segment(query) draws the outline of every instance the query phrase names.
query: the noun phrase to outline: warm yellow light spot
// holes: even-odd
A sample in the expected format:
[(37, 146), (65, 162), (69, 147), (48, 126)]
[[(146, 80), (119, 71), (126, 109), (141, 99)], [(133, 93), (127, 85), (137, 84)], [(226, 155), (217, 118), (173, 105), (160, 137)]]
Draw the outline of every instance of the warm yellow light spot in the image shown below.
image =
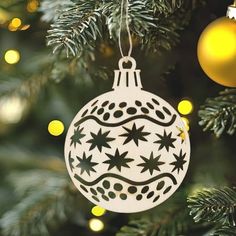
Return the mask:
[(176, 128), (179, 130), (179, 134), (177, 135), (182, 139), (180, 140), (185, 141), (186, 137), (185, 133), (183, 129), (179, 127)]
[(27, 25), (22, 26), (20, 30), (23, 31), (24, 31), (30, 28), (30, 25), (29, 24)]
[(104, 224), (101, 220), (94, 218), (89, 221), (89, 226), (92, 231), (98, 232), (103, 230), (104, 228)]
[(190, 127), (189, 124), (189, 120), (185, 117), (181, 117), (182, 120), (187, 131), (189, 131)]
[(183, 101), (179, 102), (178, 106), (178, 110), (180, 114), (184, 115), (188, 115), (189, 114), (193, 111), (193, 105), (191, 101), (187, 100), (181, 100)]
[(18, 28), (14, 27), (11, 22), (10, 22), (8, 26), (8, 30), (14, 32), (12, 31), (17, 31)]
[(5, 54), (5, 58), (4, 56), (5, 61), (9, 64), (15, 64), (19, 62), (20, 58), (20, 53), (16, 50), (8, 50)]
[(11, 25), (16, 28), (20, 27), (22, 23), (21, 19), (17, 18), (13, 18), (11, 22)]
[(50, 122), (48, 126), (48, 130), (50, 134), (54, 136), (58, 136), (62, 134), (64, 130), (64, 125), (61, 121), (57, 120), (54, 120)]
[(99, 206), (94, 206), (91, 211), (93, 215), (98, 217), (104, 215), (106, 211), (105, 209)]
[(18, 97), (12, 96), (14, 97), (3, 97), (0, 101), (0, 121), (6, 124), (13, 124), (18, 123), (21, 119), (23, 115), (27, 105), (26, 101)]
[(108, 45), (107, 45), (103, 43), (100, 45), (100, 51), (103, 55), (106, 59), (107, 58), (111, 57), (114, 53), (113, 49)]
[(27, 7), (26, 7), (28, 12), (32, 13), (36, 11), (37, 11), (39, 4), (40, 3), (36, 0), (32, 0), (27, 3)]

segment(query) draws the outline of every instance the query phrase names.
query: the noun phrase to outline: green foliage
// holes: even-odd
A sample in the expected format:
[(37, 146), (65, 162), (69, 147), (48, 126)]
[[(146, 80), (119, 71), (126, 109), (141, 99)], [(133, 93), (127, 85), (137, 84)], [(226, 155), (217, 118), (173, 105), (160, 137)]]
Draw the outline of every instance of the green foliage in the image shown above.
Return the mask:
[(73, 56), (80, 55), (86, 46), (86, 50), (96, 47), (95, 46), (95, 42), (98, 36), (101, 36), (100, 22), (101, 18), (101, 14), (100, 10), (97, 6), (96, 1), (92, 4), (91, 1), (88, 1), (71, 8), (64, 10), (56, 22), (52, 25), (52, 29), (47, 32), (49, 32), (48, 41), (48, 45), (54, 46), (54, 52), (61, 48), (66, 48), (66, 53), (68, 57), (71, 53)]
[(221, 92), (219, 96), (215, 98), (211, 98), (207, 99), (205, 104), (200, 108), (199, 113), (201, 120), (199, 124), (204, 127), (204, 130), (212, 130), (218, 138), (222, 135), (223, 132), (229, 133), (227, 134), (232, 135), (235, 133), (236, 127), (236, 89), (226, 89), (225, 91)]
[[(99, 79), (108, 79), (109, 63), (114, 64), (110, 57), (102, 57), (100, 49), (102, 43), (106, 45), (108, 41), (114, 51), (117, 40), (120, 17), (120, 0), (41, 0), (40, 7), (43, 22), (52, 23), (48, 38), (48, 44), (53, 47), (56, 52), (63, 52), (53, 57), (48, 57), (48, 51), (37, 52), (37, 59), (31, 56), (36, 44), (43, 41), (45, 35), (36, 27), (36, 23), (42, 28), (46, 26), (38, 22), (37, 14), (22, 17), (24, 24), (31, 23), (30, 31), (7, 32), (13, 34), (21, 40), (29, 36), (33, 38), (32, 49), (30, 45), (26, 45), (30, 60), (26, 61), (23, 47), (19, 48), (22, 53), (21, 62), (17, 65), (11, 66), (3, 64), (0, 83), (0, 96), (19, 95), (31, 103), (46, 85), (72, 79), (79, 85), (73, 92), (68, 82), (61, 91), (58, 85), (56, 93), (58, 97), (53, 97), (52, 92), (56, 88), (49, 90), (45, 100), (49, 101), (49, 97), (56, 102), (47, 107), (41, 100), (35, 110), (39, 110), (28, 120), (34, 124), (19, 124), (16, 129), (8, 130), (10, 141), (27, 143), (27, 153), (9, 146), (6, 153), (0, 146), (1, 189), (0, 204), (1, 211), (0, 227), (4, 236), (44, 236), (51, 235), (65, 222), (72, 221), (78, 226), (85, 226), (87, 213), (83, 212), (83, 206), (88, 212), (88, 207), (70, 181), (67, 176), (64, 162), (57, 158), (49, 158), (44, 143), (40, 154), (35, 153), (36, 146), (43, 140), (51, 147), (53, 142), (45, 134), (48, 120), (60, 112), (65, 123), (71, 119), (70, 109), (76, 109), (83, 104), (90, 95), (90, 89), (86, 86), (92, 82), (96, 85), (91, 94), (99, 93)], [(172, 236), (183, 235), (196, 236), (205, 235), (231, 236), (236, 235), (235, 223), (236, 194), (234, 188), (221, 188), (200, 191), (196, 196), (189, 197), (189, 206), (195, 221), (204, 223), (195, 224), (189, 214), (186, 204), (186, 194), (180, 193), (181, 202), (177, 201), (171, 204), (169, 199), (167, 203), (154, 209), (151, 214), (143, 213), (132, 216), (129, 224), (122, 227), (116, 236)], [(129, 20), (135, 49), (143, 48), (153, 52), (164, 52), (173, 48), (179, 41), (181, 31), (189, 22), (193, 9), (204, 1), (189, 0), (129, 0)], [(207, 130), (212, 130), (219, 137), (224, 132), (234, 135), (236, 127), (236, 89), (230, 89), (221, 93), (219, 97), (207, 100), (198, 113), (201, 118), (200, 124)], [(225, 181), (225, 172), (229, 169), (228, 165), (222, 165), (217, 155), (227, 155), (222, 146), (215, 156), (211, 150), (212, 146), (203, 143), (205, 148), (196, 154), (203, 157), (209, 152), (217, 163), (210, 167), (215, 170), (209, 172), (211, 184), (217, 183), (217, 178)], [(26, 1), (14, 0), (0, 2), (0, 8), (12, 12), (19, 7), (24, 10)], [(203, 180), (201, 184), (208, 184), (202, 168), (198, 173)], [(69, 102), (62, 105), (59, 100), (66, 97)], [(9, 37), (5, 37), (1, 42), (7, 42)], [(39, 139), (31, 139), (30, 133)], [(219, 169), (224, 172), (219, 175), (217, 171)], [(36, 19), (29, 22), (27, 17)], [(28, 151), (29, 147), (33, 149), (32, 153)], [(112, 57), (116, 60), (115, 51)], [(66, 56), (74, 56), (68, 60)], [(101, 57), (103, 64), (99, 65)], [(62, 90), (68, 94), (63, 95)], [(171, 52), (169, 57), (174, 56)]]
[(45, 0), (41, 3), (39, 11), (43, 12), (42, 20), (46, 22), (49, 22), (57, 20), (61, 13), (63, 9), (65, 9), (71, 7), (75, 5), (72, 1), (68, 0), (55, 0), (53, 1), (49, 0)]
[(3, 78), (0, 83), (0, 96), (12, 96), (16, 95), (31, 101), (32, 103), (39, 93), (44, 85), (48, 82), (49, 78), (48, 75), (43, 73), (39, 76), (33, 76), (28, 79), (23, 79), (11, 77), (10, 78), (6, 77), (5, 79)]
[(195, 227), (192, 220), (189, 216), (188, 208), (187, 208), (183, 192), (168, 201), (168, 207), (161, 205), (159, 206), (150, 213), (144, 214), (140, 217), (141, 216), (134, 216), (131, 220), (127, 226), (122, 227), (116, 236), (168, 236), (185, 235), (190, 229)]
[[(51, 26), (48, 37), (48, 45), (53, 46), (54, 50), (52, 51), (61, 51), (65, 50), (67, 55), (77, 56), (81, 56), (83, 52), (89, 49), (92, 50), (96, 47), (96, 42), (102, 35), (103, 39), (109, 35), (111, 40), (117, 43), (117, 38), (120, 25), (120, 7), (120, 1), (74, 1), (76, 5), (72, 7), (62, 10), (61, 14)], [(163, 49), (168, 50), (178, 41), (179, 36), (178, 32), (189, 20), (189, 14), (192, 10), (191, 3), (182, 4), (182, 1), (160, 1), (146, 0), (144, 1), (137, 0), (129, 2), (129, 15), (130, 27), (134, 37), (136, 37), (139, 42), (147, 48), (154, 49), (155, 52)], [(41, 7), (42, 12), (47, 12), (47, 10)]]
[(214, 231), (212, 235), (217, 236), (235, 236), (236, 234), (236, 226), (223, 226), (219, 228), (218, 228), (215, 230)]
[(198, 193), (194, 196), (188, 197), (188, 202), (190, 210), (190, 215), (192, 215), (195, 222), (208, 222), (215, 223), (216, 227), (214, 230), (212, 235), (219, 235), (221, 236), (226, 235), (230, 236), (231, 235), (236, 235), (236, 194), (236, 190), (233, 188), (224, 187), (226, 188), (213, 189), (209, 189), (203, 190)]
[[(24, 153), (24, 158), (17, 162), (17, 160), (12, 161), (15, 167), (14, 167), (7, 162), (5, 158), (1, 157), (1, 165), (10, 168), (12, 172), (7, 178), (7, 182), (14, 190), (17, 200), (15, 205), (3, 214), (0, 220), (0, 227), (4, 236), (37, 236), (42, 235), (46, 236), (57, 227), (64, 222), (68, 221), (76, 215), (77, 223), (83, 225), (86, 223), (80, 207), (80, 215), (74, 209), (78, 209), (78, 202), (81, 201), (78, 192), (74, 188), (69, 180), (65, 169), (64, 162), (58, 159), (48, 158), (48, 160), (32, 162), (30, 166), (26, 153)], [(24, 172), (18, 167), (24, 165)], [(17, 167), (18, 170), (12, 170)]]

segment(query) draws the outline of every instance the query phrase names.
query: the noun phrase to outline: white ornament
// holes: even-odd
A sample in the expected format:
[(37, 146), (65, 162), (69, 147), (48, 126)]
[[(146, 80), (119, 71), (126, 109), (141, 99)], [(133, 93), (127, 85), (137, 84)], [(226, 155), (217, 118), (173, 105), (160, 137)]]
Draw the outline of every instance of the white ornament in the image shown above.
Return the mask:
[(121, 59), (119, 63), (120, 70), (115, 70), (113, 91), (106, 93), (94, 99), (81, 109), (75, 117), (67, 133), (65, 145), (65, 158), (68, 171), (73, 182), (82, 194), (92, 202), (110, 211), (126, 213), (143, 211), (155, 207), (170, 197), (177, 189), (183, 180), (188, 168), (190, 156), (190, 143), (188, 133), (178, 113), (163, 99), (142, 89), (140, 78), (140, 70), (136, 70), (136, 62), (132, 57), (128, 58), (132, 65), (132, 69), (124, 69), (123, 64), (128, 57)]

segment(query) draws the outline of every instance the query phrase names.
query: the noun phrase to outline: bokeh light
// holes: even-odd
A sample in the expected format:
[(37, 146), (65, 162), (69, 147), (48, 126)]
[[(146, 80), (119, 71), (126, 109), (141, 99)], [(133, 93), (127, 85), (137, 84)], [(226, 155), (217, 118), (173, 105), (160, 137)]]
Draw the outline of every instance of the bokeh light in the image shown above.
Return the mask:
[(27, 4), (26, 8), (28, 12), (32, 13), (36, 12), (39, 6), (39, 2), (36, 0), (30, 0)]
[(106, 211), (105, 209), (99, 206), (94, 206), (91, 211), (93, 215), (98, 217), (104, 215)]
[(18, 63), (20, 59), (20, 55), (19, 51), (11, 49), (11, 50), (6, 51), (4, 58), (7, 63), (10, 64), (14, 64)]
[(18, 29), (22, 24), (22, 22), (20, 18), (13, 18), (9, 24), (8, 27), (9, 31), (17, 31)]
[(183, 115), (187, 115), (191, 113), (193, 110), (193, 105), (191, 101), (189, 100), (183, 99), (185, 100), (180, 101), (178, 105), (178, 109), (179, 113)]
[(27, 105), (26, 101), (19, 97), (13, 96), (11, 97), (5, 97), (1, 98), (0, 103), (0, 121), (5, 124), (13, 124), (18, 123), (21, 119), (23, 115)]
[(182, 120), (187, 131), (189, 131), (190, 130), (189, 121), (186, 117), (181, 117)]
[(15, 30), (16, 32), (18, 28), (16, 28), (12, 25), (11, 21), (8, 26), (8, 30), (14, 32)]
[(89, 227), (92, 231), (97, 232), (102, 231), (104, 228), (104, 224), (100, 219), (92, 218), (94, 219), (90, 219), (89, 222)]
[(27, 30), (31, 27), (30, 26), (28, 23), (27, 25), (23, 25), (20, 30), (23, 31)]
[(22, 23), (21, 19), (17, 18), (13, 18), (11, 22), (12, 26), (16, 28), (20, 27)]
[(58, 136), (62, 134), (64, 131), (64, 125), (61, 121), (57, 120), (55, 120), (51, 121), (48, 125), (48, 130), (50, 134), (54, 136)]

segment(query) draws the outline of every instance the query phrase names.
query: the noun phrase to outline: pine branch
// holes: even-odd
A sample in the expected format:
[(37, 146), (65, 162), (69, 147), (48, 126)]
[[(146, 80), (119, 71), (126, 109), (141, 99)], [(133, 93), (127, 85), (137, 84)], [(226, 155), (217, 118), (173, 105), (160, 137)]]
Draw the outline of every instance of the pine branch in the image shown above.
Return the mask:
[(187, 232), (193, 226), (193, 222), (189, 216), (187, 207), (183, 204), (175, 203), (178, 204), (171, 207), (169, 207), (163, 211), (159, 208), (155, 214), (149, 217), (144, 215), (140, 218), (135, 219), (130, 221), (130, 223), (126, 226), (122, 227), (120, 231), (116, 236), (167, 236), (165, 235), (172, 236), (181, 235)]
[(63, 9), (65, 9), (71, 7), (75, 5), (72, 1), (68, 0), (55, 0), (53, 1), (49, 0), (46, 0), (42, 1), (40, 6), (39, 11), (43, 13), (42, 18), (41, 16), (42, 21), (49, 22), (56, 21), (60, 15)]
[[(76, 202), (78, 201), (78, 196), (69, 184), (70, 182), (65, 173), (57, 173), (41, 170), (35, 170), (33, 171), (29, 171), (22, 173), (15, 173), (11, 175), (9, 180), (12, 185), (14, 185), (18, 196), (23, 198), (14, 208), (4, 214), (0, 220), (0, 224), (4, 235), (9, 236), (36, 236), (43, 235), (45, 236), (50, 235), (50, 231), (62, 223), (70, 219), (72, 213), (75, 213)], [(86, 221), (79, 215), (77, 215), (83, 224)]]
[(200, 108), (199, 112), (199, 116), (201, 119), (199, 123), (200, 125), (204, 127), (204, 131), (208, 130), (212, 130), (218, 138), (219, 137), (223, 134), (223, 132), (229, 133), (227, 134), (232, 135), (235, 133), (236, 129), (236, 89), (227, 89), (219, 94), (221, 95), (219, 97), (207, 99), (205, 104)]
[(147, 4), (150, 9), (154, 9), (153, 10), (154, 13), (159, 15), (162, 14), (167, 15), (173, 13), (176, 9), (181, 7), (184, 1), (185, 0), (173, 0), (175, 1), (169, 0), (158, 1), (152, 0), (147, 0)]
[(236, 227), (234, 226), (223, 226), (215, 230), (214, 231), (212, 235), (217, 236), (235, 236), (236, 234)]
[[(91, 1), (77, 0), (75, 6), (64, 10), (62, 12), (58, 19), (51, 25), (51, 28), (48, 32), (48, 45), (54, 48), (53, 52), (65, 50), (67, 55), (80, 56), (84, 51), (89, 50), (93, 51), (96, 46), (96, 41), (101, 37), (106, 38), (109, 34), (111, 39), (116, 43), (120, 25), (120, 18), (121, 10), (120, 1)], [(162, 49), (168, 50), (178, 42), (179, 38), (179, 31), (188, 23), (192, 9), (192, 5), (189, 1), (179, 0), (172, 1), (168, 0), (163, 1), (143, 0), (145, 1), (135, 0), (129, 2), (129, 15), (130, 27), (134, 38), (138, 38), (138, 42), (150, 49), (154, 49), (155, 51), (159, 51)]]
[(200, 192), (196, 195), (188, 198), (188, 202), (190, 210), (190, 215), (192, 215), (195, 222), (199, 222), (201, 221), (218, 223), (222, 225), (231, 226), (235, 227), (236, 223), (236, 191), (234, 188), (230, 188), (224, 187), (226, 188), (204, 190)]
[[(130, 25), (131, 29), (135, 36), (142, 37), (146, 36), (145, 35), (148, 31), (150, 27), (152, 27), (156, 28), (156, 25), (154, 23), (154, 19), (152, 11), (147, 7), (146, 2), (146, 1), (137, 0), (135, 1), (129, 2), (129, 17)], [(106, 19), (106, 24), (109, 31), (110, 38), (114, 39), (112, 40), (117, 40), (118, 35), (120, 26), (121, 10), (121, 8), (120, 1), (109, 1), (101, 6), (101, 7), (103, 11), (101, 12), (105, 15)]]
[(125, 226), (121, 228), (120, 232), (117, 233), (116, 236), (143, 236), (152, 235), (152, 233), (155, 227), (155, 224), (148, 219), (140, 219), (138, 220), (134, 220), (129, 222), (128, 226)]
[(67, 56), (71, 55), (76, 56), (81, 55), (85, 48), (90, 50), (94, 48), (96, 39), (101, 35), (101, 30), (99, 26), (101, 26), (101, 12), (95, 0), (92, 4), (91, 1), (86, 2), (82, 1), (82, 3), (78, 4), (74, 7), (64, 10), (58, 19), (50, 26), (53, 28), (48, 31), (48, 45), (54, 47), (54, 52), (60, 49), (66, 49)]
[(37, 96), (41, 90), (46, 84), (49, 80), (50, 76), (48, 76), (48, 72), (47, 72), (40, 74), (36, 75), (32, 75), (29, 79), (23, 79), (12, 77), (5, 76), (5, 78), (2, 78), (0, 82), (0, 97), (3, 96), (19, 96), (27, 100), (32, 102)]
[[(33, 169), (41, 169), (50, 171), (55, 172), (63, 172), (64, 174), (66, 168), (64, 162), (58, 158), (53, 158), (47, 157), (45, 161), (45, 155), (35, 152), (36, 151), (30, 151), (26, 148), (20, 147), (13, 145), (7, 145), (1, 144), (0, 149), (0, 165), (4, 171), (4, 172), (8, 173), (12, 171), (19, 171), (24, 170), (22, 171)], [(3, 171), (0, 172), (3, 174)], [(10, 156), (11, 158), (8, 157)]]

